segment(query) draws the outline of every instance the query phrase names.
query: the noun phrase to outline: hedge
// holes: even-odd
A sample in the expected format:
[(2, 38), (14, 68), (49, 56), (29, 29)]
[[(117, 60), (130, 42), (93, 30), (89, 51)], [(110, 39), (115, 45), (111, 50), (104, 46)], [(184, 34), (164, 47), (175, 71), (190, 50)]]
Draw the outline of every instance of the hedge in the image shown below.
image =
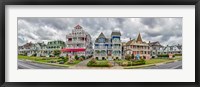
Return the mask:
[(169, 57), (169, 55), (168, 54), (165, 54), (161, 55), (156, 55), (159, 57)]
[(92, 67), (111, 67), (112, 65), (107, 61), (99, 62), (101, 61), (97, 62), (94, 62), (94, 60), (92, 60), (88, 62), (87, 65), (87, 66)]
[(125, 66), (132, 66), (139, 65), (143, 65), (147, 62), (143, 59), (139, 60), (133, 61), (125, 61), (120, 63), (120, 65)]
[(182, 54), (175, 54), (175, 56), (182, 56)]
[[(168, 54), (165, 54), (161, 55), (156, 55), (159, 57), (169, 57), (169, 55)], [(175, 55), (177, 54), (173, 55), (173, 57), (177, 56)]]

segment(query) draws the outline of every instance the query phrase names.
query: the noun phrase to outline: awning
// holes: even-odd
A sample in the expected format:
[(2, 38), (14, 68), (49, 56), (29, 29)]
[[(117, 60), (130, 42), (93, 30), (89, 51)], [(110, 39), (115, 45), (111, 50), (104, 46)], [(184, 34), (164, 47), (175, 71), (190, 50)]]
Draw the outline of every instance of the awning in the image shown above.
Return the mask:
[(84, 48), (64, 48), (60, 50), (63, 52), (81, 52), (87, 50)]

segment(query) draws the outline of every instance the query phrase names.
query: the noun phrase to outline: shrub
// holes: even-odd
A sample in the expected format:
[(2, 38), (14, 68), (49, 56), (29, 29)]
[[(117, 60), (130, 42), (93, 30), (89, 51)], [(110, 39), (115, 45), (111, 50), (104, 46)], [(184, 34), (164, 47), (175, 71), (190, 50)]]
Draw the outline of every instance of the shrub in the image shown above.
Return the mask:
[(122, 66), (128, 66), (128, 62), (122, 62)]
[(91, 58), (93, 56), (91, 55), (86, 58)]
[(62, 57), (64, 56), (60, 57), (59, 57), (57, 61), (58, 62), (63, 61), (64, 63), (68, 61), (68, 57)]
[(62, 59), (58, 59), (57, 62), (64, 61)]
[(143, 59), (139, 60), (138, 60), (134, 62), (132, 62), (132, 66), (137, 65), (142, 65), (146, 63), (147, 62)]
[(159, 57), (169, 57), (169, 55), (167, 54), (164, 54), (160, 55), (156, 55)]
[(127, 60), (131, 60), (131, 56), (130, 55), (126, 55), (125, 58)]
[(182, 54), (175, 54), (175, 56), (182, 56)]
[(86, 57), (82, 55), (81, 58), (86, 59)]
[(74, 60), (70, 60), (66, 63), (70, 64), (74, 64)]
[(87, 66), (92, 67), (111, 67), (113, 65), (107, 61), (98, 61), (98, 62), (94, 59), (90, 60), (87, 64)]
[(89, 62), (88, 64), (87, 62), (87, 66), (92, 67), (110, 67), (113, 66), (109, 63), (108, 62), (104, 63), (95, 63), (97, 64), (93, 63)]
[(97, 63), (95, 59), (93, 57), (93, 59), (89, 61), (89, 63), (94, 64), (96, 64)]
[(131, 57), (131, 59), (134, 59), (134, 54), (132, 54)]
[(64, 59), (64, 56), (60, 56), (59, 58)]
[(59, 61), (59, 64), (64, 64), (66, 62), (62, 60), (63, 61)]
[(58, 61), (50, 60), (49, 59), (48, 63), (56, 63)]
[(139, 65), (143, 65), (147, 62), (143, 59), (140, 60), (128, 61), (121, 62), (123, 63), (120, 65), (125, 66), (132, 66)]
[(78, 60), (79, 59), (78, 55), (75, 55), (75, 59)]
[(56, 57), (57, 56), (61, 54), (61, 51), (59, 50), (54, 50), (53, 53)]
[(26, 52), (22, 55), (27, 56), (27, 52)]
[(37, 54), (35, 53), (31, 55), (34, 57), (36, 57)]
[(54, 55), (50, 55), (49, 57), (56, 57)]
[(81, 58), (78, 59), (81, 61), (85, 60), (81, 57)]

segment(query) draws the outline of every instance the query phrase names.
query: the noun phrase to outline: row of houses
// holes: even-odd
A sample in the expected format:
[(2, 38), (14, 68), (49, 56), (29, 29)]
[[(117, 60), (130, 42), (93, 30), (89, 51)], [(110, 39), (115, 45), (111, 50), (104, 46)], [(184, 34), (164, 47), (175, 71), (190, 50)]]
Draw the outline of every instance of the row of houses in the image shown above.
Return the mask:
[(56, 40), (54, 41), (50, 41), (46, 44), (43, 42), (32, 43), (32, 42), (27, 43), (22, 46), (18, 46), (18, 54), (23, 54), (24, 56), (24, 54), (28, 56), (34, 56), (32, 55), (39, 56), (44, 56), (48, 57), (52, 55), (53, 57), (53, 52), (56, 50), (60, 50), (64, 48), (65, 48), (65, 42), (60, 40)]
[(26, 44), (22, 46), (18, 46), (18, 54), (22, 54), (26, 53), (29, 57), (30, 56), (34, 54), (37, 56), (45, 56), (50, 57), (48, 56), (53, 55), (54, 50), (60, 50), (61, 52), (61, 56), (67, 56), (65, 55), (72, 56), (76, 55), (81, 56), (91, 56), (91, 55), (95, 58), (101, 60), (106, 60), (121, 59), (125, 58), (126, 55), (132, 55), (146, 59), (155, 58), (159, 55), (164, 54), (182, 54), (182, 45), (164, 46), (161, 45), (158, 41), (156, 42), (151, 42), (149, 41), (148, 43), (142, 40), (142, 35), (139, 33), (136, 39), (131, 39), (127, 42), (122, 42), (121, 39), (121, 35), (120, 31), (114, 31), (109, 35), (111, 36), (107, 37), (101, 32), (94, 42), (94, 45), (92, 42), (92, 38), (88, 32), (84, 31), (82, 26), (78, 25), (73, 28), (72, 32), (66, 35), (66, 40), (65, 42), (60, 40), (50, 41), (46, 44), (44, 42), (42, 43), (26, 43)]

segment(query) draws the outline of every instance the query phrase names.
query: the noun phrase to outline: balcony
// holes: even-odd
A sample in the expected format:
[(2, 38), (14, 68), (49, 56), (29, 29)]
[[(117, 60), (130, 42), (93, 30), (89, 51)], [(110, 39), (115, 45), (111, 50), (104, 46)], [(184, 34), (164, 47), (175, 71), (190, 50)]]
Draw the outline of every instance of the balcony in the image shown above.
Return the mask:
[(121, 46), (113, 46), (112, 49), (121, 49)]
[(121, 56), (121, 54), (112, 54), (112, 56)]
[(95, 54), (95, 56), (107, 56), (107, 54)]
[(107, 49), (112, 49), (112, 47), (110, 46), (108, 46)]
[(121, 41), (119, 40), (113, 40), (112, 43), (121, 43)]
[(77, 34), (73, 36), (80, 37), (85, 37), (85, 34)]
[(107, 49), (107, 47), (105, 46), (96, 46), (93, 48), (98, 49)]
[(73, 41), (67, 41), (67, 44), (71, 44), (78, 43), (85, 43), (85, 41), (83, 40), (77, 40)]
[(81, 48), (85, 48), (87, 47), (79, 46), (74, 47), (70, 46), (71, 47), (65, 47), (69, 49), (76, 48), (74, 49), (78, 48), (76, 49)]
[(83, 34), (68, 34), (70, 35), (66, 35), (66, 37), (85, 37), (87, 35)]

